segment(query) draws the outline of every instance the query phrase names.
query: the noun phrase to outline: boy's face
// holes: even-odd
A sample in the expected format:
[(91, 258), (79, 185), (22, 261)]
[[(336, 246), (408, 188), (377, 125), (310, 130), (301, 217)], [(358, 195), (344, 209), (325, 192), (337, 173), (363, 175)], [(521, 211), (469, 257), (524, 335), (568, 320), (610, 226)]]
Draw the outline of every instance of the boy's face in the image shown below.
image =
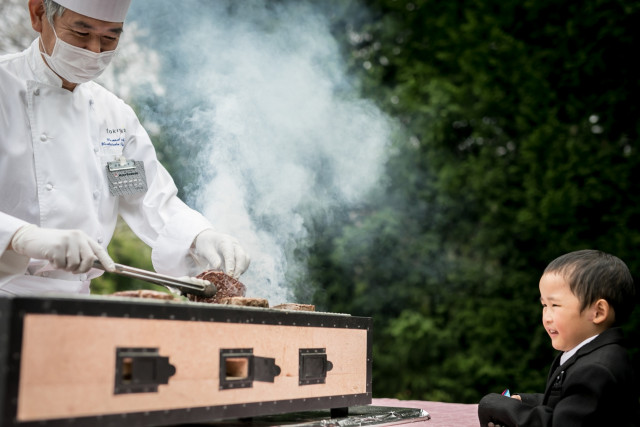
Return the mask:
[(543, 274), (539, 286), (541, 296), (540, 299), (543, 307), (542, 322), (551, 339), (553, 347), (560, 351), (569, 351), (586, 339), (599, 333), (593, 322), (593, 310), (589, 306), (581, 313), (580, 309), (581, 303), (571, 291), (568, 283), (562, 276), (554, 273)]

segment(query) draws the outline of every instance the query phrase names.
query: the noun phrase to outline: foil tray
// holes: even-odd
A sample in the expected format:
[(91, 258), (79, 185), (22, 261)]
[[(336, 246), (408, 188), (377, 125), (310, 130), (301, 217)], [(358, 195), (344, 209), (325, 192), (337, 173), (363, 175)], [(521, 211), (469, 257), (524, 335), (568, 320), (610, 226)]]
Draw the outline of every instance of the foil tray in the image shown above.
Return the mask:
[(370, 406), (358, 406), (350, 407), (346, 417), (331, 417), (331, 410), (322, 410), (299, 412), (234, 420), (229, 420), (209, 423), (181, 424), (180, 427), (192, 426), (239, 427), (265, 426), (312, 427), (336, 427), (397, 425), (429, 420), (432, 416), (424, 409), (397, 407)]

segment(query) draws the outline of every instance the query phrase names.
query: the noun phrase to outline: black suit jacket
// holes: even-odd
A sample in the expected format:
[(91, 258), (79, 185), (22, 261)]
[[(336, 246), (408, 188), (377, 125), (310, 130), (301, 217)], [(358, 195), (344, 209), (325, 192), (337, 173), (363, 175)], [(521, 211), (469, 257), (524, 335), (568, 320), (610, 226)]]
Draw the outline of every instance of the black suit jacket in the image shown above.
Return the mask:
[(640, 425), (638, 418), (638, 396), (631, 363), (623, 343), (623, 334), (619, 328), (612, 328), (602, 333), (595, 339), (581, 348), (560, 367), (560, 354), (552, 364), (544, 394), (520, 394), (523, 402), (497, 394), (489, 394), (480, 401), (478, 411), (481, 426), (486, 426), (488, 422), (505, 426), (557, 426), (561, 427), (610, 426), (628, 427)]

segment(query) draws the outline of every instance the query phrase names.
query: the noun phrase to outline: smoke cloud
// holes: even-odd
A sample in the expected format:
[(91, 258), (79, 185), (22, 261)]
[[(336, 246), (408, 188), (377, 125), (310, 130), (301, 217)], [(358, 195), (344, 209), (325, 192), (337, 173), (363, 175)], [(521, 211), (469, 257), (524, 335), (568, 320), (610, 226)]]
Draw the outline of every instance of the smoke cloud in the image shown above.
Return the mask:
[(380, 178), (391, 133), (389, 119), (371, 102), (360, 98), (346, 70), (346, 64), (337, 41), (332, 34), (330, 15), (312, 3), (301, 0), (284, 1), (234, 0), (201, 1), (135, 0), (127, 23), (136, 29), (137, 44), (153, 50), (158, 66), (149, 65), (143, 74), (158, 74), (151, 81), (157, 81), (163, 88), (133, 95), (144, 112), (145, 124), (153, 130), (157, 126), (169, 135), (171, 147), (189, 172), (186, 200), (205, 215), (219, 230), (236, 236), (252, 257), (252, 265), (242, 278), (248, 289), (248, 296), (268, 298), (271, 304), (293, 301), (289, 278), (304, 279), (306, 274), (305, 255), (311, 240), (309, 221), (316, 216), (361, 203)]

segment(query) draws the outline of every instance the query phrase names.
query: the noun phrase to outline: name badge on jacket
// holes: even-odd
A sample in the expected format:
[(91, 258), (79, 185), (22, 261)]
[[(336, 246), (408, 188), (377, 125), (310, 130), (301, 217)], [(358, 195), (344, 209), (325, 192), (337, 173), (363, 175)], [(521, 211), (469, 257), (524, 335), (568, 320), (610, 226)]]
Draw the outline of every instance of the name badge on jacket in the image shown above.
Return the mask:
[(119, 161), (115, 161), (107, 162), (107, 174), (110, 193), (114, 196), (121, 196), (147, 192), (147, 184), (143, 161), (127, 160), (121, 157)]

